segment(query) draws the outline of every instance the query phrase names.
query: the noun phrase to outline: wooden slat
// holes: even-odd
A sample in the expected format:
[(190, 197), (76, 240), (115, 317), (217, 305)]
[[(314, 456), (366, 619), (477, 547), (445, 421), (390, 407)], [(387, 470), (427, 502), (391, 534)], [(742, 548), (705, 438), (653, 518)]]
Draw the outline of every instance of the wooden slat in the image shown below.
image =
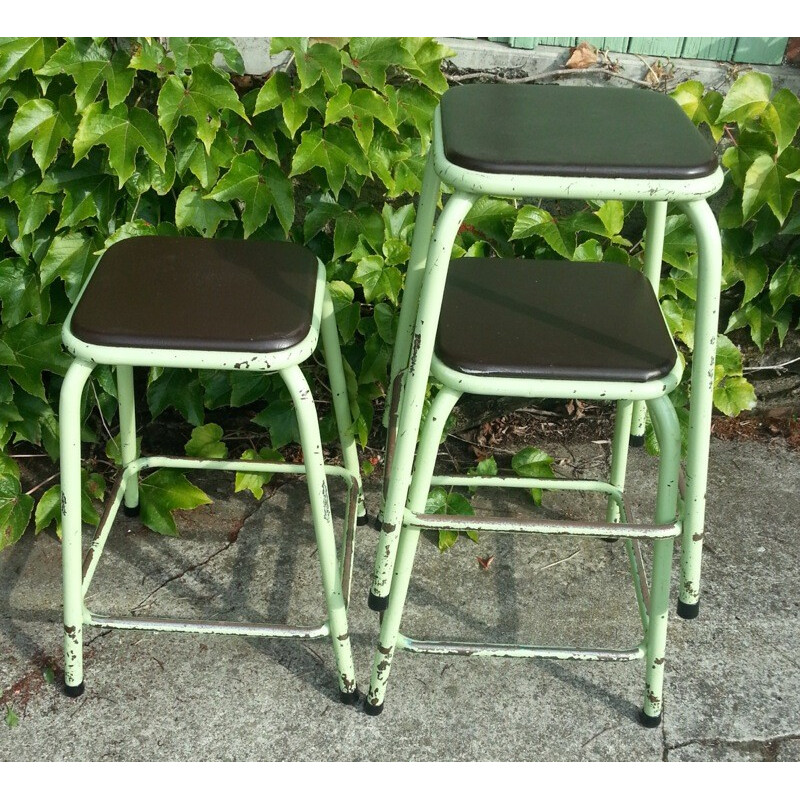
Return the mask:
[(684, 38), (675, 38), (631, 37), (628, 48), (628, 52), (638, 54), (649, 56), (679, 56), (683, 46)]
[(539, 44), (554, 46), (575, 46), (577, 43), (577, 37), (543, 37), (538, 40)]
[(682, 56), (688, 58), (692, 58), (725, 61), (731, 61), (738, 40), (734, 37), (729, 38), (707, 37), (698, 38), (686, 38), (683, 45)]
[(740, 63), (777, 64), (782, 62), (785, 50), (788, 42), (788, 38), (768, 38), (740, 37), (737, 42), (733, 56), (733, 60)]
[(534, 37), (511, 37), (510, 42), (511, 46), (514, 47), (524, 49), (534, 49), (541, 40)]
[(609, 50), (622, 53), (627, 52), (629, 41), (629, 37), (577, 37), (578, 42), (586, 41), (601, 50)]

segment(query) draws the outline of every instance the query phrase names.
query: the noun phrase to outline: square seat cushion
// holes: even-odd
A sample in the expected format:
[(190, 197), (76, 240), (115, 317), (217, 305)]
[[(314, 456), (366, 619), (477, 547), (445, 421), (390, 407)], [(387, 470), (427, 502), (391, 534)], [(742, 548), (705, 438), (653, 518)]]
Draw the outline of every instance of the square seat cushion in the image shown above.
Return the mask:
[(445, 157), (453, 164), (466, 169), (488, 173), (549, 176), (673, 180), (697, 179), (713, 174), (719, 165), (713, 148), (672, 97), (653, 91), (608, 87), (577, 87), (573, 86), (475, 84), (452, 87), (441, 99), (441, 132)]
[(251, 241), (147, 236), (120, 241), (106, 251), (78, 302), (71, 321), (72, 334), (86, 343), (114, 347), (266, 353), (283, 350), (300, 343), (310, 332), (317, 285), (318, 265), (316, 256), (299, 245), (283, 242)]
[(451, 261), (444, 295), (435, 348), (436, 356), (447, 366), (459, 372), (477, 376), (540, 379), (646, 382), (666, 376), (675, 365), (677, 354), (654, 293), (647, 279), (637, 270), (620, 264), (483, 258), (462, 258)]

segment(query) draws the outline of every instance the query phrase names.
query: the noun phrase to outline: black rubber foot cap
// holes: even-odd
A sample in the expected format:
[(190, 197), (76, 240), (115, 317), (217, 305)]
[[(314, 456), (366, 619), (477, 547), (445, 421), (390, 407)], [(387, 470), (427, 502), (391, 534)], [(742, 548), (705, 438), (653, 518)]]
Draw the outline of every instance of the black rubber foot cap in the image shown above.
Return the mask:
[(383, 532), (382, 531), (382, 516), (380, 513), (372, 520), (372, 525), (373, 529), (379, 533)]
[(377, 716), (381, 714), (384, 707), (383, 703), (376, 705), (366, 702), (364, 706), (365, 713), (370, 716)]
[(661, 724), (663, 712), (654, 717), (647, 714), (644, 711), (640, 709), (639, 714), (639, 721), (644, 727), (651, 728), (656, 728)]
[(645, 440), (645, 435), (630, 435), (630, 447), (643, 447)]
[(699, 614), (699, 601), (692, 604), (685, 603), (679, 599), (677, 606), (677, 612), (678, 616), (686, 620), (689, 620), (697, 618)]
[(376, 595), (370, 592), (368, 599), (368, 606), (372, 611), (381, 612), (385, 611), (388, 607), (389, 600), (388, 596), (382, 597)]
[(346, 705), (356, 705), (360, 701), (361, 697), (359, 690), (357, 688), (353, 691), (348, 693), (340, 690), (339, 694), (339, 698), (342, 703)]
[(140, 513), (140, 505), (138, 504), (133, 507), (128, 507), (123, 504), (123, 509), (125, 516), (132, 518), (138, 517)]
[(614, 543), (618, 541), (618, 537), (601, 537), (601, 541), (608, 543)]
[(64, 690), (66, 695), (71, 698), (76, 698), (80, 696), (84, 693), (85, 685), (83, 681), (79, 685), (75, 686), (71, 686), (67, 684), (64, 685)]
[(364, 514), (357, 516), (356, 525), (360, 527), (367, 524), (369, 520), (369, 515), (365, 512)]

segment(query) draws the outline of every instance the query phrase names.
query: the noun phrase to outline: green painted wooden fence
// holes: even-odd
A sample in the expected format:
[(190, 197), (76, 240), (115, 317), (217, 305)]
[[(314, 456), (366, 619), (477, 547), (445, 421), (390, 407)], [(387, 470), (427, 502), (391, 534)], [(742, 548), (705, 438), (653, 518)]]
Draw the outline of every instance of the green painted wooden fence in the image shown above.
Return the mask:
[(652, 56), (677, 57), (762, 64), (778, 64), (782, 62), (788, 39), (779, 37), (769, 38), (742, 37), (724, 38), (712, 37), (690, 38), (629, 37), (489, 37), (491, 41), (504, 43), (517, 48), (532, 49), (539, 45), (575, 46), (579, 41), (586, 41), (601, 49)]

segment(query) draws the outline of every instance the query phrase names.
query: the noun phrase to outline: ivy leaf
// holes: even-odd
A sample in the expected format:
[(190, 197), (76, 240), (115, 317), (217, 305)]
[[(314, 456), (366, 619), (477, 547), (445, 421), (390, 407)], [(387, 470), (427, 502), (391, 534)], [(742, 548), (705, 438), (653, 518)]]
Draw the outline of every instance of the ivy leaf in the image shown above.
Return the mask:
[(188, 170), (196, 177), (204, 189), (210, 189), (217, 180), (220, 167), (229, 165), (232, 155), (226, 153), (221, 133), (216, 138), (210, 152), (207, 152), (204, 145), (196, 136), (196, 126), (189, 119), (183, 119), (173, 134), (173, 140), (175, 147), (176, 171), (182, 178)]
[(38, 72), (42, 75), (53, 76), (65, 73), (70, 75), (76, 83), (75, 97), (78, 111), (82, 111), (95, 101), (105, 83), (109, 108), (113, 108), (125, 101), (132, 88), (136, 72), (128, 67), (129, 58), (121, 49), (112, 54), (109, 44), (104, 43), (100, 44), (89, 38), (77, 38), (67, 40)]
[(442, 59), (454, 57), (455, 52), (430, 37), (403, 37), (402, 44), (412, 57), (411, 63), (405, 66), (406, 71), (426, 86), (439, 94), (443, 93), (448, 87), (447, 81), (441, 70)]
[(377, 331), (383, 341), (388, 345), (393, 345), (395, 341), (397, 327), (399, 319), (398, 315), (391, 306), (385, 303), (377, 303), (373, 309), (373, 316)]
[(766, 74), (755, 72), (749, 72), (735, 80), (725, 97), (717, 119), (717, 123), (735, 122), (741, 126), (750, 119), (758, 116), (766, 109), (769, 102), (772, 88), (772, 79)]
[(415, 65), (409, 53), (402, 45), (399, 39), (392, 37), (351, 37), (349, 44), (349, 59), (346, 65), (358, 73), (367, 85), (380, 90), (385, 85), (387, 68), (391, 65), (408, 66)]
[(572, 252), (563, 237), (561, 231), (550, 213), (536, 206), (526, 205), (519, 209), (514, 225), (510, 240), (517, 240), (527, 238), (535, 235), (541, 237), (558, 254), (567, 259), (571, 258)]
[(167, 369), (148, 385), (147, 396), (148, 404), (152, 418), (156, 417), (168, 407), (173, 407), (177, 410), (194, 426), (202, 426), (204, 413), (202, 399), (202, 389), (198, 378), (191, 371), (180, 369)]
[(109, 110), (102, 101), (89, 106), (81, 120), (73, 144), (76, 164), (97, 144), (105, 144), (109, 151), (109, 164), (118, 177), (120, 189), (134, 172), (137, 151), (142, 150), (159, 165), (162, 170), (166, 167), (166, 147), (164, 139), (152, 114), (142, 109), (122, 106)]
[(715, 141), (719, 141), (724, 131), (724, 126), (716, 123), (722, 106), (723, 98), (720, 93), (712, 90), (706, 91), (701, 81), (690, 80), (679, 85), (670, 94), (682, 108), (695, 125), (699, 126), (704, 123), (708, 126)]
[(54, 210), (54, 198), (43, 194), (32, 194), (23, 199), (19, 207), (18, 223), (20, 228), (19, 232), (20, 238), (37, 232), (44, 220)]
[(140, 510), (142, 523), (152, 530), (167, 536), (177, 536), (178, 533), (173, 514), (174, 510), (191, 510), (201, 505), (213, 503), (211, 499), (200, 489), (188, 481), (182, 473), (174, 470), (160, 469), (144, 478), (140, 483)]
[(25, 531), (33, 509), (34, 501), (32, 497), (22, 493), (22, 489), (18, 478), (9, 473), (1, 473), (0, 478), (0, 551), (18, 541)]
[(334, 197), (338, 196), (344, 182), (347, 166), (361, 175), (369, 176), (370, 168), (363, 151), (351, 131), (340, 128), (330, 128), (324, 132), (318, 128), (302, 133), (301, 141), (295, 152), (292, 163), (291, 177), (303, 174), (315, 167), (321, 167), (325, 172)]
[(724, 334), (719, 334), (716, 347), (716, 352), (715, 365), (721, 368), (724, 374), (730, 376), (742, 375), (742, 356), (738, 347)]
[(43, 322), (41, 299), (38, 271), (33, 263), (27, 263), (21, 259), (12, 258), (0, 261), (0, 299), (2, 303), (2, 323), (9, 327), (13, 327), (30, 315), (39, 322)]
[(800, 297), (800, 268), (794, 260), (787, 260), (774, 274), (769, 285), (769, 298), (773, 313), (777, 313), (785, 304), (790, 297)]
[(232, 72), (240, 75), (244, 74), (244, 65), (241, 54), (230, 39), (221, 37), (169, 37), (169, 44), (175, 59), (176, 71), (180, 72), (201, 65), (208, 65), (212, 63), (216, 54), (220, 54)]
[(383, 220), (373, 207), (361, 207), (350, 211), (344, 211), (336, 218), (333, 241), (334, 246), (333, 259), (335, 260), (352, 252), (361, 236), (374, 248), (379, 247), (383, 238)]
[(352, 277), (352, 281), (362, 286), (367, 303), (373, 303), (388, 297), (397, 306), (402, 280), (402, 273), (395, 267), (385, 265), (384, 259), (379, 255), (365, 257), (360, 260)]
[(377, 119), (392, 131), (397, 132), (396, 124), (387, 101), (372, 90), (364, 88), (354, 90), (347, 84), (342, 84), (335, 95), (329, 99), (325, 116), (325, 125), (328, 126), (346, 118), (353, 121), (353, 130), (363, 150), (368, 151), (373, 137), (374, 127), (373, 119)]
[(492, 455), (477, 462), (476, 467), (468, 469), (468, 475), (494, 477), (498, 475), (498, 469), (495, 458)]
[[(255, 102), (254, 115), (280, 107), (282, 111), (284, 122), (288, 130), (289, 138), (293, 138), (297, 130), (304, 124), (311, 108), (317, 106), (319, 99), (312, 91), (302, 92), (296, 90), (292, 85), (291, 79), (287, 73), (278, 70), (269, 78), (259, 92)], [(323, 94), (323, 108), (327, 101)]]
[(197, 136), (205, 144), (206, 152), (210, 150), (221, 124), (219, 112), (223, 109), (229, 109), (246, 120), (245, 110), (233, 86), (227, 77), (208, 64), (200, 64), (195, 67), (186, 84), (176, 75), (169, 76), (161, 88), (157, 102), (158, 122), (169, 139), (172, 135), (180, 118), (187, 116), (193, 118), (197, 124)]
[(294, 219), (294, 201), (291, 183), (275, 163), (264, 163), (257, 153), (249, 151), (234, 158), (228, 171), (219, 181), (205, 199), (223, 201), (235, 199), (244, 203), (242, 219), (246, 238), (266, 221), (270, 209), (274, 209), (283, 228), (287, 235)]
[(723, 413), (730, 417), (737, 416), (741, 411), (750, 410), (755, 407), (757, 400), (753, 387), (743, 376), (727, 376), (723, 367), (718, 364), (715, 368), (715, 383), (713, 391), (713, 398), (714, 406)]
[(82, 286), (89, 268), (96, 261), (95, 248), (94, 242), (78, 231), (54, 236), (40, 267), (40, 273), (41, 285), (43, 289), (49, 285), (59, 276), (65, 283), (68, 298), (74, 302)]
[(303, 50), (295, 50), (295, 64), (302, 89), (304, 90), (315, 84), (322, 77), (326, 91), (333, 92), (339, 88), (342, 82), (342, 54), (338, 49), (325, 42), (318, 42)]
[[(461, 516), (474, 516), (475, 512), (469, 500), (461, 494), (454, 492), (449, 492), (443, 487), (435, 487), (429, 494), (426, 502), (425, 513), (434, 515)], [(458, 532), (450, 530), (443, 530), (439, 532), (438, 545), (440, 552), (444, 552), (456, 543), (458, 536)], [(475, 532), (468, 532), (467, 535), (473, 534), (470, 538), (474, 536)]]
[[(76, 228), (80, 222), (89, 219), (96, 219), (101, 226), (106, 226), (119, 199), (119, 195), (112, 176), (104, 173), (95, 173), (79, 180), (71, 181), (63, 186), (63, 200), (56, 230), (67, 228)], [(150, 161), (151, 165), (156, 168), (155, 162)]]
[(42, 372), (47, 371), (64, 376), (71, 361), (61, 349), (61, 325), (41, 325), (31, 318), (26, 318), (17, 325), (5, 331), (2, 336), (5, 343), (13, 352), (17, 365), (7, 367), (10, 378), (27, 392), (42, 400), (46, 399), (42, 377)]
[(348, 343), (352, 340), (360, 320), (360, 304), (354, 302), (354, 290), (349, 284), (339, 280), (329, 282), (328, 287), (334, 306), (338, 329), (343, 343)]
[(74, 98), (68, 95), (64, 95), (59, 98), (58, 109), (51, 101), (44, 99), (30, 100), (18, 108), (8, 136), (9, 154), (26, 143), (31, 141), (33, 157), (43, 174), (55, 158), (62, 141), (71, 141), (77, 127)]
[(594, 213), (600, 220), (603, 224), (605, 235), (609, 238), (614, 238), (621, 232), (624, 222), (625, 214), (623, 204), (620, 200), (610, 200), (603, 203)]
[[(512, 456), (512, 468), (517, 475), (526, 478), (551, 478), (556, 476), (551, 466), (554, 459), (545, 452), (535, 447), (527, 447)], [(535, 488), (530, 490), (533, 501), (537, 505), (541, 504), (543, 490)]]
[(763, 205), (767, 204), (782, 225), (791, 209), (793, 199), (799, 188), (796, 183), (787, 177), (790, 173), (800, 168), (800, 150), (793, 147), (787, 147), (776, 161), (773, 157), (765, 154), (758, 156), (747, 171), (743, 190), (742, 207), (744, 221), (749, 220)]
[(603, 251), (601, 246), (597, 240), (593, 239), (589, 239), (574, 249), (573, 260), (577, 261), (592, 262), (599, 262), (603, 260)]
[(175, 61), (166, 51), (157, 39), (141, 37), (132, 45), (129, 67), (135, 70), (150, 71), (162, 76), (175, 70)]
[(292, 402), (288, 400), (278, 400), (270, 404), (261, 412), (253, 418), (253, 422), (269, 430), (270, 440), (273, 448), (277, 449), (291, 442), (299, 441), (300, 437), (296, 414)]
[(663, 260), (672, 266), (685, 272), (690, 272), (692, 267), (688, 253), (693, 253), (697, 251), (697, 243), (694, 231), (686, 216), (682, 214), (668, 216), (665, 223), (665, 232), (663, 246)]
[[(102, 501), (105, 495), (106, 485), (105, 479), (97, 473), (90, 473), (82, 468), (81, 473), (81, 517), (83, 522), (89, 525), (96, 526), (99, 522), (100, 516), (92, 500)], [(34, 516), (35, 524), (35, 534), (39, 533), (54, 522), (57, 536), (61, 540), (62, 532), (61, 499), (61, 486), (57, 484), (48, 489), (40, 498), (37, 504)]]
[[(252, 473), (236, 472), (234, 492), (249, 490), (258, 501), (263, 497), (263, 487), (271, 481), (274, 473)], [(241, 459), (247, 461), (259, 461), (275, 463), (283, 463), (285, 460), (281, 453), (270, 448), (262, 448), (258, 451), (249, 448), (241, 454)]]
[(57, 45), (57, 40), (53, 37), (23, 37), (21, 38), (0, 38), (0, 84), (10, 81), (18, 77), (20, 73), (26, 70), (36, 71), (40, 69), (55, 50)]
[(358, 380), (358, 384), (368, 384), (377, 382), (383, 384), (387, 381), (387, 373), (390, 359), (392, 355), (390, 348), (377, 333), (366, 338), (364, 345), (364, 354)]
[(477, 231), (486, 237), (500, 243), (508, 239), (508, 232), (516, 217), (516, 211), (513, 205), (507, 201), (484, 197), (476, 201), (464, 219), (464, 225)]
[(188, 186), (183, 189), (176, 202), (175, 215), (175, 223), (179, 230), (188, 227), (192, 227), (207, 237), (213, 237), (220, 223), (224, 220), (235, 220), (236, 216), (230, 203), (213, 200), (202, 196), (202, 192), (198, 187)]
[(763, 123), (775, 134), (778, 147), (779, 154), (792, 143), (800, 125), (800, 100), (789, 88), (784, 88), (777, 91), (762, 116)]
[(200, 459), (224, 459), (228, 453), (228, 449), (225, 443), (221, 441), (223, 430), (220, 426), (214, 423), (210, 423), (193, 428), (190, 439), (184, 446), (186, 455)]
[(386, 86), (384, 90), (393, 116), (398, 124), (408, 124), (414, 127), (419, 137), (421, 145), (421, 151), (426, 152), (429, 146), (432, 133), (433, 114), (438, 105), (438, 96), (424, 87), (412, 83), (398, 87)]

